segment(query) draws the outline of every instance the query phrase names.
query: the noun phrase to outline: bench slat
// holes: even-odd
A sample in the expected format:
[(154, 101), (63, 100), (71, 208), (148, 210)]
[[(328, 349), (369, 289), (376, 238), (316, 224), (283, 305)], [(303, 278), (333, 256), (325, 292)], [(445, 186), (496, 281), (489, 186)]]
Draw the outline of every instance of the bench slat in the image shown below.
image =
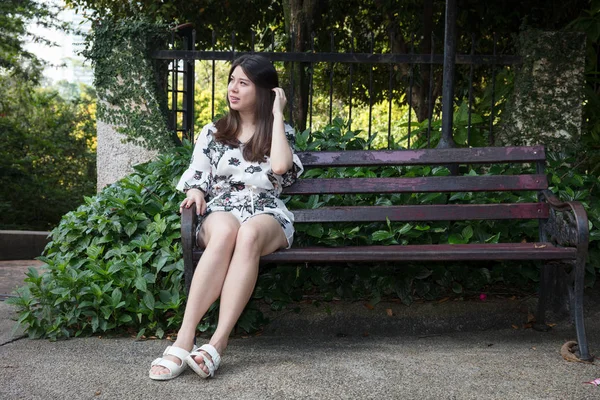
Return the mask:
[(435, 165), (458, 164), (515, 163), (545, 161), (545, 152), (543, 146), (530, 146), (528, 147), (491, 147), (469, 148), (433, 149), (406, 150), (352, 151), (326, 152), (299, 152), (298, 155), (305, 167), (331, 167), (354, 166), (380, 166), (403, 165)]
[(442, 205), (417, 205), (395, 206), (360, 206), (338, 207), (324, 207), (317, 209), (298, 209), (292, 210), (296, 223), (323, 222), (352, 222), (385, 221), (387, 217), (390, 221), (437, 221), (460, 220), (488, 220), (548, 218), (550, 208), (544, 203), (518, 203), (516, 204), (464, 204)]
[[(444, 261), (451, 260), (455, 261), (482, 260), (575, 260), (577, 256), (577, 249), (572, 247), (568, 248), (557, 247), (549, 243), (540, 242), (536, 243), (467, 244), (407, 245), (372, 246), (348, 247), (311, 247), (286, 249), (261, 257), (261, 262), (265, 263), (274, 262), (298, 263), (313, 262), (329, 262), (333, 263), (342, 262), (422, 261)], [(195, 251), (194, 256), (195, 263), (199, 259), (201, 251)]]
[(284, 194), (301, 194), (305, 195), (314, 194), (347, 194), (370, 193), (405, 193), (428, 192), (475, 192), (498, 191), (542, 190), (548, 188), (546, 175), (531, 174), (533, 175), (519, 175), (497, 176), (493, 175), (471, 176), (418, 177), (414, 178), (363, 178), (315, 179), (299, 179), (294, 184), (283, 191)]

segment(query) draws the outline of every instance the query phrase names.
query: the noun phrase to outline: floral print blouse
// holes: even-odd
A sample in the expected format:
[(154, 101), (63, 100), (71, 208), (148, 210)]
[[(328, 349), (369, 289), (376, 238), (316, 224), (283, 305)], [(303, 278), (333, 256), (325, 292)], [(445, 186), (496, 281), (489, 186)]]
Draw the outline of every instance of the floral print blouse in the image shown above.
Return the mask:
[[(303, 171), (303, 167), (297, 155), (293, 153), (293, 167), (283, 175), (274, 174), (271, 167), (270, 157), (266, 156), (264, 162), (248, 162), (242, 156), (243, 144), (236, 148), (218, 142), (213, 138), (217, 128), (211, 123), (205, 126), (198, 137), (189, 166), (180, 179), (176, 189), (184, 192), (192, 188), (196, 188), (204, 191), (207, 204), (207, 216), (210, 212), (219, 211), (228, 211), (235, 215), (241, 223), (253, 216), (265, 213), (273, 215), (283, 228), (290, 246), (293, 234), (293, 215), (279, 198), (283, 188), (292, 184)], [(291, 149), (294, 153), (295, 136), (293, 128), (285, 124), (285, 134)]]

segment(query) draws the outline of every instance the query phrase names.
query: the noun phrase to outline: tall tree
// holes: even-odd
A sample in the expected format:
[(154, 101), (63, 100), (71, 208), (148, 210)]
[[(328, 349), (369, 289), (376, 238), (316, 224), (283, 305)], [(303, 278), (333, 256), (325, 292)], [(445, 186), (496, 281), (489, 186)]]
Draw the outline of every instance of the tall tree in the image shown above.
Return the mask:
[[(315, 18), (317, 15), (319, 1), (315, 0), (285, 0), (283, 5), (286, 33), (291, 37), (293, 50), (297, 52), (305, 52), (311, 50), (311, 36), (313, 31)], [(308, 72), (309, 65), (306, 63), (295, 63), (293, 69), (291, 64), (287, 66), (288, 72), (293, 78), (295, 84), (295, 88), (292, 99), (293, 111), (293, 120), (297, 122), (298, 127), (302, 132), (306, 127), (306, 123), (308, 112), (309, 87), (310, 79)]]
[[(443, 52), (444, 0), (255, 0), (250, 8), (244, 0), (174, 0), (167, 2), (148, 0), (129, 2), (118, 0), (65, 0), (72, 6), (90, 10), (92, 18), (100, 18), (104, 15), (127, 16), (142, 14), (177, 23), (192, 22), (197, 30), (197, 46), (202, 49), (212, 49), (212, 31), (217, 32), (215, 48), (245, 50), (251, 49), (251, 30), (257, 33), (256, 41), (264, 48), (269, 48), (270, 34), (273, 29), (287, 32), (287, 36), (275, 35), (278, 47), (304, 52), (311, 50), (312, 35), (314, 31), (315, 51), (331, 52), (331, 32), (335, 34), (334, 42), (335, 52), (364, 52), (407, 53), (413, 48), (415, 53), (429, 54), (433, 43), (438, 54)], [(561, 29), (587, 6), (588, 0), (549, 0), (545, 2), (534, 0), (493, 0), (486, 2), (475, 0), (458, 0), (457, 33), (459, 40), (458, 52), (470, 53), (471, 34), (476, 34), (476, 53), (490, 54), (495, 44), (498, 52), (511, 52), (511, 37), (524, 26), (542, 29)], [(429, 64), (420, 64), (412, 68), (413, 86), (408, 86), (411, 66), (399, 64), (394, 72), (395, 86), (391, 97), (405, 104), (409, 98), (419, 121), (423, 121), (433, 112), (428, 104), (435, 105), (441, 93), (441, 68), (435, 68), (432, 83)], [(294, 81), (294, 94), (291, 99), (296, 125), (305, 127), (309, 94), (309, 70), (306, 64), (295, 63), (293, 74), (288, 64), (285, 79)], [(389, 90), (388, 77), (389, 65), (373, 66), (373, 89), (371, 94), (365, 83), (352, 92), (353, 100), (360, 103), (377, 102), (387, 98)], [(314, 87), (326, 88), (331, 68), (335, 71), (333, 92), (338, 100), (345, 101), (349, 97), (347, 65), (315, 65)], [(367, 82), (371, 66), (354, 68), (355, 82)], [(456, 90), (466, 90), (468, 80), (461, 80), (459, 75)], [(294, 44), (289, 46), (292, 31)], [(233, 43), (231, 36), (232, 31), (236, 32)], [(428, 98), (431, 85), (432, 97)]]
[(56, 90), (41, 88), (39, 84), (44, 64), (36, 55), (25, 50), (26, 43), (31, 41), (53, 45), (47, 39), (31, 32), (28, 28), (33, 24), (48, 28), (70, 30), (66, 24), (55, 19), (60, 8), (37, 0), (1, 0), (0, 5), (0, 229), (48, 229), (53, 227), (65, 212), (73, 209), (82, 202), (83, 196), (95, 193), (95, 94), (91, 91), (65, 101)]
[[(249, 50), (251, 38), (250, 32), (266, 31), (275, 23), (278, 27), (283, 21), (283, 11), (279, 2), (271, 0), (254, 0), (251, 5), (245, 0), (174, 0), (168, 1), (146, 0), (138, 0), (134, 2), (118, 0), (65, 0), (66, 4), (83, 13), (93, 20), (111, 16), (117, 19), (129, 17), (146, 16), (156, 20), (177, 25), (185, 23), (192, 23), (196, 33), (197, 47), (204, 49), (210, 49), (212, 45), (213, 30), (215, 34), (215, 48), (220, 49), (230, 49), (232, 45), (238, 50)], [(232, 33), (235, 33), (232, 44)]]
[(56, 15), (59, 11), (58, 6), (35, 0), (1, 0), (0, 5), (0, 72), (16, 74), (35, 81), (41, 77), (43, 62), (34, 54), (25, 50), (25, 44), (30, 41), (39, 43), (52, 44), (49, 40), (31, 32), (28, 28), (31, 23), (44, 27), (65, 30), (69, 29), (66, 23), (57, 20)]

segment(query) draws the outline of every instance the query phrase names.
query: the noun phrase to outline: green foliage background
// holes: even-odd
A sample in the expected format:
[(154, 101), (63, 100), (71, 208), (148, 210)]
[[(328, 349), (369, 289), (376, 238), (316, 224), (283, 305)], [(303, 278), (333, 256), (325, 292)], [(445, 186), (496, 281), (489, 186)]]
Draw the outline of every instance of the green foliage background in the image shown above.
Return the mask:
[(80, 204), (84, 195), (95, 194), (96, 166), (96, 155), (95, 92), (89, 88), (82, 88), (82, 92), (70, 100), (63, 99), (57, 89), (40, 87), (16, 75), (8, 76), (0, 75), (0, 229), (48, 230), (57, 225), (63, 215)]
[[(91, 89), (63, 83), (54, 87), (43, 87), (42, 73), (45, 62), (25, 49), (28, 42), (42, 43), (51, 46), (52, 42), (30, 28), (34, 25), (45, 28), (53, 28), (67, 32), (73, 32), (77, 29), (57, 20), (58, 6), (37, 0), (3, 0), (0, 4), (0, 229), (19, 229), (48, 230), (55, 226), (63, 215), (81, 203), (82, 196), (95, 193), (95, 135), (95, 92)], [(63, 89), (68, 89), (70, 96), (64, 96)]]

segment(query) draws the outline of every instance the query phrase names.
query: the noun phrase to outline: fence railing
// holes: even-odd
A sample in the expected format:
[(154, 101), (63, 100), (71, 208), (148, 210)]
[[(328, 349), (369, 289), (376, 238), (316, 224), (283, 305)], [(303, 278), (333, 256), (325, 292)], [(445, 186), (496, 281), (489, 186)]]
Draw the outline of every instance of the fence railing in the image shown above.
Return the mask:
[[(328, 84), (320, 90), (327, 91), (329, 124), (332, 120), (334, 107), (334, 74), (344, 74), (343, 67), (347, 72), (342, 78), (348, 85), (345, 105), (348, 111), (345, 117), (352, 125), (354, 108), (359, 104), (368, 108), (368, 126), (359, 127), (366, 132), (369, 144), (373, 135), (373, 108), (377, 90), (387, 94), (384, 101), (388, 102), (387, 123), (387, 148), (392, 145), (392, 127), (394, 120), (391, 107), (394, 102), (406, 104), (408, 108), (401, 126), (406, 128), (402, 138), (403, 147), (410, 148), (416, 139), (413, 137), (417, 107), (420, 115), (420, 123), (427, 123), (427, 127), (419, 130), (420, 135), (426, 133), (426, 139), (421, 137), (421, 146), (432, 147), (433, 118), (439, 115), (441, 76), (441, 67), (445, 55), (437, 52), (433, 35), (431, 39), (431, 51), (427, 54), (415, 54), (414, 35), (411, 40), (409, 53), (373, 53), (373, 39), (371, 35), (371, 52), (336, 52), (332, 43), (330, 52), (314, 51), (314, 33), (310, 52), (293, 51), (293, 34), (289, 37), (292, 51), (276, 51), (274, 36), (271, 45), (256, 51), (272, 61), (285, 63), (292, 72), (298, 63), (303, 66), (309, 79), (307, 108), (304, 121), (298, 121), (295, 114), (297, 85), (291, 72), (287, 78), (289, 122), (297, 126), (304, 123), (308, 129), (313, 130), (313, 100), (315, 93), (315, 67), (321, 66), (321, 84)], [(230, 61), (243, 54), (255, 52), (254, 34), (249, 48), (236, 52), (234, 35), (232, 35), (231, 48), (227, 50), (215, 50), (215, 37), (213, 33), (213, 50), (196, 50), (194, 45), (196, 41), (195, 32), (190, 25), (179, 27), (178, 38), (174, 35), (169, 50), (158, 50), (153, 53), (153, 57), (160, 60), (170, 60), (169, 94), (171, 118), (171, 127), (181, 138), (194, 139), (194, 101), (195, 64), (197, 60), (211, 61), (211, 117), (215, 118), (215, 61)], [(455, 64), (464, 67), (460, 75), (463, 82), (460, 93), (454, 95), (454, 103), (462, 101), (467, 104), (466, 144), (471, 145), (471, 135), (474, 125), (472, 118), (475, 95), (475, 81), (477, 68), (477, 87), (481, 90), (481, 81), (488, 82), (487, 91), (489, 98), (487, 139), (490, 144), (494, 144), (494, 124), (497, 100), (496, 79), (499, 69), (521, 64), (520, 56), (496, 54), (496, 36), (492, 38), (492, 54), (476, 54), (476, 38), (471, 36), (469, 54), (455, 54)], [(364, 82), (356, 83), (357, 70), (361, 68)], [(356, 100), (357, 85), (363, 93), (362, 101)], [(418, 104), (414, 96), (421, 95)], [(387, 87), (381, 83), (387, 78)], [(376, 90), (374, 80), (378, 82)], [(404, 74), (397, 72), (403, 70)]]

